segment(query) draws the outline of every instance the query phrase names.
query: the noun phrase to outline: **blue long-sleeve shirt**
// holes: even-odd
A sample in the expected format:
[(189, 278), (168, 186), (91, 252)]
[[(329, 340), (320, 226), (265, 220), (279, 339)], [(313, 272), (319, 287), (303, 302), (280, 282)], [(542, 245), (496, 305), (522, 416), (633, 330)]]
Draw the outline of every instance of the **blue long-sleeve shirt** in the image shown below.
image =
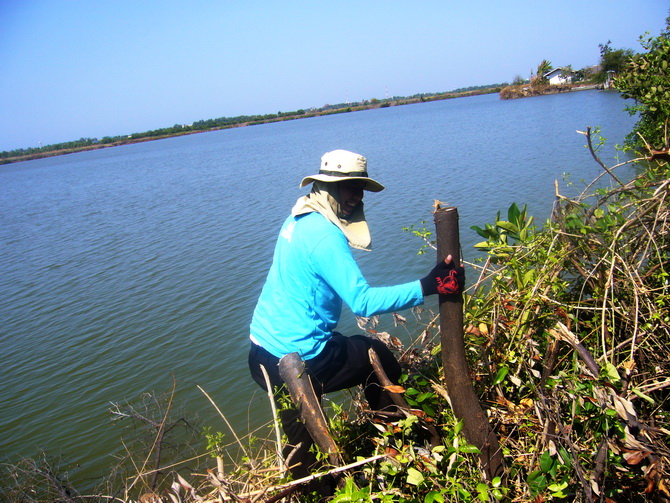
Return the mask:
[(356, 264), (343, 232), (316, 211), (295, 217), (289, 216), (282, 226), (276, 246), (272, 265), (255, 309), (250, 327), (252, 340), (278, 358), (292, 352), (298, 352), (304, 360), (317, 356), (331, 336), (340, 318), (343, 300), (356, 315), (366, 317), (404, 309), (422, 304), (424, 300), (419, 281), (384, 287), (370, 287)]

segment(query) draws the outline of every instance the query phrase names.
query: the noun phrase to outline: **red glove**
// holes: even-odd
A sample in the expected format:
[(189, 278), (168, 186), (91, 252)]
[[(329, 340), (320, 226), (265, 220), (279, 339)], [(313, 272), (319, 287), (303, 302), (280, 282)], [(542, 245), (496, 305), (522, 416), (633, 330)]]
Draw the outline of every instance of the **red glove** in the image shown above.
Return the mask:
[(464, 268), (460, 266), (457, 267), (452, 261), (449, 255), (445, 261), (441, 261), (431, 270), (429, 274), (420, 280), (424, 295), (425, 296), (436, 294), (447, 295), (457, 295), (463, 292), (465, 281), (465, 277)]

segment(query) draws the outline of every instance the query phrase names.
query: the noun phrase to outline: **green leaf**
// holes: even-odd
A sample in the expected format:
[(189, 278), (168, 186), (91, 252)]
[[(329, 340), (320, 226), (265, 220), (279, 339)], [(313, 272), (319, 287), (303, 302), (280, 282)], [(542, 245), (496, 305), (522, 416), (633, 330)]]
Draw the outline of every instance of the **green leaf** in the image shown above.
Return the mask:
[(495, 223), (497, 225), (503, 229), (508, 231), (509, 232), (516, 233), (520, 232), (518, 226), (510, 222), (506, 221), (499, 221)]
[(553, 497), (559, 498), (563, 498), (568, 495), (564, 491), (568, 486), (567, 482), (558, 483), (550, 484), (547, 488), (552, 494)]
[(562, 462), (564, 465), (568, 464), (572, 462), (572, 458), (566, 449), (562, 446), (561, 446), (558, 451)]
[(427, 415), (431, 417), (435, 417), (437, 416), (437, 412), (434, 407), (433, 407), (429, 404), (422, 404), (422, 409)]
[(639, 397), (647, 401), (653, 405), (657, 404), (656, 403), (654, 399), (640, 391), (640, 390), (636, 388), (632, 388), (632, 392), (638, 396)]
[(547, 473), (551, 470), (555, 463), (555, 459), (551, 455), (549, 451), (545, 451), (540, 458), (540, 467), (543, 473)]
[(473, 225), (474, 226), (470, 226), (470, 229), (475, 231), (476, 233), (482, 237), (487, 238), (489, 237), (485, 230), (480, 227)]
[(521, 213), (516, 203), (512, 203), (512, 204), (508, 210), (508, 219), (510, 222), (514, 222), (518, 221), (519, 216)]
[(424, 503), (444, 503), (444, 498), (441, 493), (440, 493), (436, 491), (432, 491), (427, 494), (425, 498)]
[(479, 454), (480, 450), (475, 446), (471, 445), (465, 445), (460, 447), (460, 452), (464, 453), (475, 454)]
[(547, 484), (546, 476), (540, 471), (535, 471), (528, 475), (527, 481), (532, 497), (542, 492), (546, 488)]
[(523, 286), (525, 286), (531, 283), (534, 283), (536, 276), (536, 271), (533, 269), (531, 269), (525, 272), (523, 276)]
[(424, 393), (420, 393), (416, 398), (417, 402), (421, 403), (422, 402), (435, 396), (434, 393), (430, 392), (422, 392)]
[(422, 474), (415, 468), (409, 467), (407, 471), (407, 483), (413, 485), (417, 486), (423, 482), (424, 478)]
[(621, 378), (616, 368), (611, 362), (607, 362), (604, 367), (604, 371), (606, 376), (608, 377), (611, 382), (616, 383), (620, 382)]
[(548, 490), (552, 492), (562, 491), (564, 489), (568, 487), (568, 483), (566, 482), (560, 482), (562, 483), (558, 483), (550, 484), (547, 488)]
[(509, 371), (509, 367), (501, 367), (497, 373), (493, 382), (493, 386), (495, 386), (503, 382)]
[(486, 484), (482, 483), (478, 483), (476, 487), (477, 493), (478, 491), (478, 496), (477, 496), (480, 501), (487, 502), (489, 501), (488, 488)]

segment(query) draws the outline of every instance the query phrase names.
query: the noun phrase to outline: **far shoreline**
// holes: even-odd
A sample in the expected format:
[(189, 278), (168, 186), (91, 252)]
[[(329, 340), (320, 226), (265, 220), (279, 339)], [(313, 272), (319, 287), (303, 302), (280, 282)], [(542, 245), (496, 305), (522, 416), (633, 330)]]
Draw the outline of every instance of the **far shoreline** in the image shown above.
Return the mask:
[[(354, 106), (343, 106), (339, 108), (320, 109), (298, 114), (288, 114), (260, 120), (241, 122), (223, 126), (218, 126), (194, 130), (175, 132), (159, 135), (150, 135), (133, 138), (130, 135), (126, 138), (109, 143), (99, 143), (78, 147), (40, 152), (17, 156), (0, 158), (0, 165), (4, 165), (33, 160), (72, 154), (80, 152), (109, 148), (182, 136), (263, 124), (331, 115), (413, 104), (497, 93), (501, 92), (503, 86), (495, 86), (476, 90), (460, 92), (449, 92), (422, 96), (418, 98), (405, 98), (391, 99), (365, 104), (358, 104)], [(556, 90), (550, 93), (595, 89), (596, 86), (575, 86), (569, 89)], [(548, 91), (540, 94), (549, 94)]]

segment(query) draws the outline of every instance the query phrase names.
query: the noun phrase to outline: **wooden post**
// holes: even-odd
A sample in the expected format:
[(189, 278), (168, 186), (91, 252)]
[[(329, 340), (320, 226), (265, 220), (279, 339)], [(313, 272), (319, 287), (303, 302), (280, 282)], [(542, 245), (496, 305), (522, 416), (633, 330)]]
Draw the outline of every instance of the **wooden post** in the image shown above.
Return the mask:
[[(473, 387), (465, 353), (463, 326), (463, 303), (461, 295), (457, 298), (440, 296), (441, 351), (446, 385), (455, 416), (463, 422), (463, 432), (466, 439), (480, 450), (480, 463), (487, 479), (491, 481), (494, 477), (503, 475), (503, 459), (497, 438), (490, 426)], [(461, 264), (458, 216), (457, 207), (437, 208), (434, 214), (437, 243), (437, 262), (444, 260), (448, 255), (452, 255), (453, 263)]]
[(328, 425), (319, 399), (316, 395), (304, 363), (298, 354), (294, 352), (283, 356), (279, 362), (279, 369), (280, 375), (285, 382), (293, 401), (299, 408), (302, 420), (315, 443), (322, 451), (328, 455), (330, 463), (335, 466), (343, 466), (343, 462), (338, 448), (331, 436), (328, 429)]

